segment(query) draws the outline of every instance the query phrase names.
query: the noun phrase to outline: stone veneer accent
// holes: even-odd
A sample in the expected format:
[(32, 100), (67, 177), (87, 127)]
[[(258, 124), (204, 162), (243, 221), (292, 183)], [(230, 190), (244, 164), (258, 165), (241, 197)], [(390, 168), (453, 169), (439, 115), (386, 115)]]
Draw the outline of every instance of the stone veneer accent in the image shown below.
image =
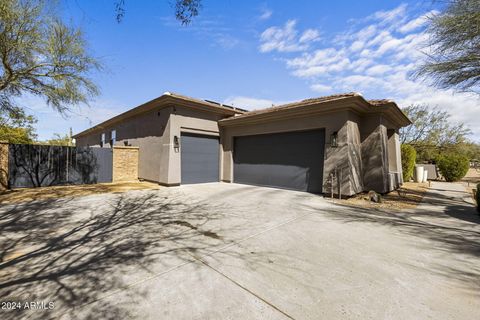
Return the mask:
[(0, 141), (0, 191), (5, 190), (8, 188), (8, 168), (9, 150), (9, 146), (7, 142), (4, 142)]
[(138, 181), (138, 169), (139, 147), (113, 146), (113, 175), (112, 180), (113, 182), (128, 181)]

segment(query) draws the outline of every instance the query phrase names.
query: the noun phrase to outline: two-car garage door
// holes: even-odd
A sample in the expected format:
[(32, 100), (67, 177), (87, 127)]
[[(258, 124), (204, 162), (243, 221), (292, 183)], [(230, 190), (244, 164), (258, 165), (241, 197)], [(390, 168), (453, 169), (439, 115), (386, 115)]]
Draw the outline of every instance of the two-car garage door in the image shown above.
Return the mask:
[[(322, 193), (322, 185), (325, 136), (324, 129), (316, 130), (234, 137), (234, 182), (239, 183), (283, 188), (318, 193)], [(219, 181), (219, 141), (218, 137), (193, 134), (181, 133), (181, 184), (212, 182)]]
[(316, 130), (245, 136), (234, 137), (234, 182), (239, 183), (276, 187), (318, 193), (322, 193), (322, 186), (325, 134), (323, 130)]

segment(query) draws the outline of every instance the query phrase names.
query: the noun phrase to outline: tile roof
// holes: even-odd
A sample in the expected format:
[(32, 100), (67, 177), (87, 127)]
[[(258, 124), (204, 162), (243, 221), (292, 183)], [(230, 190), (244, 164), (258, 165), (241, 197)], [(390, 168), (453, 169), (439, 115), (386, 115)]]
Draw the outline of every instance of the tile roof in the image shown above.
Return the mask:
[(385, 105), (390, 103), (394, 103), (394, 101), (387, 99), (375, 99), (371, 100), (368, 100), (366, 101), (372, 105), (376, 106), (380, 106)]
[[(235, 119), (240, 118), (247, 117), (259, 114), (268, 113), (277, 111), (281, 110), (285, 110), (297, 107), (314, 103), (320, 103), (332, 101), (351, 97), (358, 96), (362, 96), (358, 93), (353, 92), (349, 93), (345, 93), (319, 97), (313, 98), (304, 99), (300, 101), (270, 107), (262, 109), (256, 109), (234, 117)], [(225, 121), (233, 118), (226, 118)]]

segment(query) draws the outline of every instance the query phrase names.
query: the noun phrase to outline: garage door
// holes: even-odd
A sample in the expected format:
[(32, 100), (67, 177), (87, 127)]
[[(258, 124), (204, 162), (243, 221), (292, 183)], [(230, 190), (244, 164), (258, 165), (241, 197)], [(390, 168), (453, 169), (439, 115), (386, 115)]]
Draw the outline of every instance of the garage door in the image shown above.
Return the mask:
[(219, 141), (218, 137), (209, 136), (186, 133), (181, 133), (181, 183), (186, 184), (210, 182), (215, 182), (219, 181)]
[(324, 130), (314, 130), (310, 131), (293, 132), (235, 137), (234, 142), (234, 182), (239, 183), (276, 187), (318, 193), (322, 193), (323, 158), (325, 139)]

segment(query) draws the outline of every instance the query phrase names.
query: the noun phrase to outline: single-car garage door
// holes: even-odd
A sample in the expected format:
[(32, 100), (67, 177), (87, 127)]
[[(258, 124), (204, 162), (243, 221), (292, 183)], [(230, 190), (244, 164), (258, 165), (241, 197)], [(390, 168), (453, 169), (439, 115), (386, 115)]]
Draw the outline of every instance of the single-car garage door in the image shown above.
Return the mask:
[(318, 193), (322, 193), (323, 167), (325, 136), (324, 129), (316, 130), (234, 137), (234, 182), (239, 183), (276, 187)]
[(219, 141), (218, 137), (186, 133), (182, 133), (180, 146), (181, 150), (181, 183), (186, 184), (210, 182), (215, 182), (219, 181)]

